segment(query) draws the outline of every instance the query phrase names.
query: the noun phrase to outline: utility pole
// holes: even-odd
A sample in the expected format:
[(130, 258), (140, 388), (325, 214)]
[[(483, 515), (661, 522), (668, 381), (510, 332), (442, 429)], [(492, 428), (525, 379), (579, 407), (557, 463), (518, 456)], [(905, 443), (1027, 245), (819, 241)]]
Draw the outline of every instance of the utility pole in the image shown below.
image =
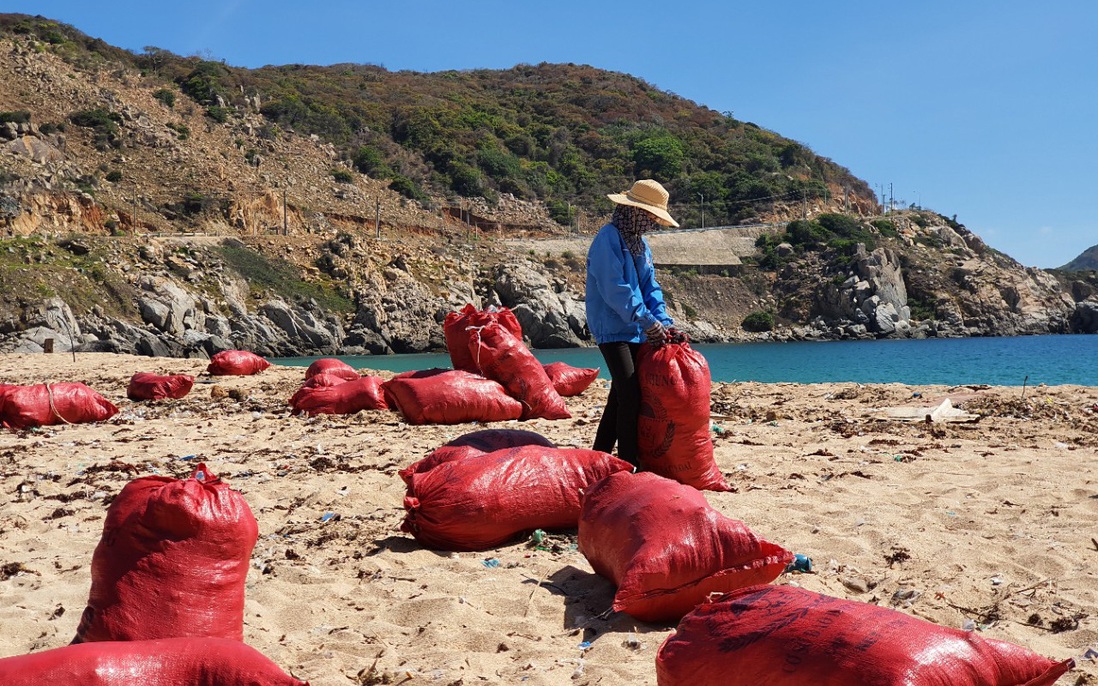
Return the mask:
[(894, 202), (893, 185), (890, 181), (889, 188), (889, 211), (890, 213), (894, 211)]
[(376, 237), (379, 242), (380, 240), (380, 198), (375, 198), (375, 227)]
[(698, 195), (701, 201), (701, 228), (704, 229), (705, 227), (704, 203), (704, 195), (700, 193)]

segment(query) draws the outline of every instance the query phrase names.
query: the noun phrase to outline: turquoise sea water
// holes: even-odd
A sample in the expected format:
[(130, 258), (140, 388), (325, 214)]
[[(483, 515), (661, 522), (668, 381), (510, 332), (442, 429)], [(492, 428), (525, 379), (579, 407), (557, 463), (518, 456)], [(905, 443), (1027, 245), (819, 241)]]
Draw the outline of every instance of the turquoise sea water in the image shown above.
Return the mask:
[[(910, 385), (957, 385), (980, 384), (1008, 386), (1072, 384), (1098, 386), (1098, 335), (1051, 335), (1016, 337), (866, 341), (718, 344), (698, 344), (692, 346), (706, 357), (713, 381), (902, 383)], [(448, 353), (375, 356), (347, 356), (339, 358), (356, 368), (398, 372), (451, 366)], [(598, 348), (534, 350), (534, 355), (544, 363), (560, 360), (577, 367), (599, 367), (602, 378), (609, 378)], [(316, 357), (271, 359), (280, 364), (308, 366)]]

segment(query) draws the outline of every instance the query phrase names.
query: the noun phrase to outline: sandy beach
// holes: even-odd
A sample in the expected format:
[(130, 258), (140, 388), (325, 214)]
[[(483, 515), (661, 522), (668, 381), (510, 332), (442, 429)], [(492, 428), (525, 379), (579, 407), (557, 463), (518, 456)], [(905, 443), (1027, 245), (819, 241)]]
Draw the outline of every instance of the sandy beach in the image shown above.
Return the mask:
[[(259, 535), (246, 585), (244, 640), (292, 674), (317, 686), (380, 684), (655, 684), (655, 651), (675, 626), (648, 624), (609, 610), (614, 591), (575, 548), (575, 531), (555, 533), (536, 545), (529, 538), (479, 554), (430, 551), (399, 530), (405, 488), (397, 472), (442, 444), (486, 425), (412, 426), (389, 410), (310, 418), (290, 415), (287, 400), (304, 380), (304, 368), (275, 365), (254, 377), (208, 377), (204, 360), (68, 353), (0, 356), (0, 384), (82, 381), (116, 404), (120, 412), (107, 422), (0, 432), (0, 658), (64, 646), (72, 639), (89, 594), (89, 567), (110, 498), (135, 477), (153, 474), (187, 478), (199, 461), (244, 495), (259, 524)], [(1057, 684), (1098, 684), (1098, 662), (1083, 655), (1098, 652), (1098, 386), (1006, 387), (737, 383), (713, 385), (714, 456), (734, 491), (705, 494), (712, 506), (769, 540), (813, 560), (813, 574), (784, 574), (778, 580), (825, 594), (888, 606), (935, 623), (1017, 643), (1053, 659), (1075, 658), (1078, 665)], [(572, 420), (507, 422), (488, 427), (535, 430), (561, 447), (589, 448), (608, 388), (601, 379), (581, 395), (566, 399)], [(182, 400), (134, 402), (125, 398), (129, 378), (137, 371), (196, 375), (194, 390)], [(963, 415), (935, 423), (903, 416), (921, 417), (948, 398)]]

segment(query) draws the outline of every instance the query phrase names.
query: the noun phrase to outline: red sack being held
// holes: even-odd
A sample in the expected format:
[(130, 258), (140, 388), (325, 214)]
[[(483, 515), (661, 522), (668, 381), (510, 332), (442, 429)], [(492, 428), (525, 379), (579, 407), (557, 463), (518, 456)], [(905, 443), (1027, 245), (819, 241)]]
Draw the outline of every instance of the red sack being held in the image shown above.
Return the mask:
[(521, 341), (522, 337), (521, 326), (511, 310), (505, 307), (490, 306), (484, 310), (478, 310), (471, 304), (467, 304), (458, 312), (451, 312), (446, 315), (443, 326), (445, 342), (450, 356), (453, 368), (480, 374), (481, 370), (475, 361), (469, 345), (471, 328), (480, 327), (492, 321), (498, 321)]
[(321, 358), (311, 363), (307, 369), (305, 375), (305, 379), (307, 380), (321, 373), (329, 373), (349, 381), (357, 379), (360, 375), (355, 369), (345, 362), (335, 358)]
[(399, 474), (406, 485), (410, 485), (412, 474), (428, 471), (438, 465), (448, 461), (457, 460), (503, 449), (527, 445), (537, 445), (547, 447), (557, 447), (550, 440), (533, 431), (510, 429), (487, 429), (468, 433), (441, 446), (433, 451), (426, 457), (401, 470)]
[(580, 394), (589, 387), (598, 376), (599, 368), (579, 368), (560, 361), (544, 364), (545, 371), (556, 391), (563, 397), (571, 397)]
[(563, 399), (555, 389), (543, 366), (521, 340), (500, 323), (492, 322), (472, 331), (469, 342), (470, 350), (483, 375), (500, 383), (510, 396), (520, 401), (523, 408), (521, 419), (541, 418), (553, 420), (571, 418), (570, 414)]
[(168, 375), (160, 375), (144, 372), (137, 372), (131, 377), (127, 391), (127, 398), (137, 401), (141, 400), (178, 399), (185, 397), (192, 389), (195, 377), (186, 374)]
[(213, 638), (169, 638), (160, 640), (116, 641), (74, 645), (0, 659), (0, 684), (7, 686), (177, 686), (309, 686), (307, 682), (292, 677), (257, 650), (239, 641)]
[(682, 619), (675, 632), (662, 643), (656, 657), (657, 686), (802, 686), (806, 684), (825, 686), (1049, 686), (1075, 665), (1071, 659), (1057, 663), (1021, 646), (942, 626), (886, 607), (835, 598), (792, 586), (758, 586), (740, 590), (701, 605)]
[(202, 463), (188, 480), (153, 475), (136, 479), (127, 484), (109, 506), (101, 538), (92, 557), (90, 595), (73, 642), (124, 641), (192, 636), (242, 640), (245, 585), (251, 554), (258, 537), (257, 523), (243, 496), (209, 472)]
[(428, 471), (412, 474), (404, 504), (407, 513), (400, 529), (413, 535), (421, 544), (436, 549), (456, 551), (486, 550), (509, 541), (521, 532), (536, 529), (556, 529), (576, 527), (580, 511), (580, 492), (599, 480), (615, 472), (632, 470), (632, 465), (599, 451), (526, 445), (441, 463)]
[(669, 342), (656, 349), (645, 342), (638, 353), (637, 370), (641, 391), (641, 408), (638, 420), (638, 448), (640, 465), (644, 469), (702, 490), (727, 491), (731, 489), (714, 462), (712, 440), (710, 434), (710, 405), (711, 379), (706, 359), (686, 343)]
[(713, 593), (720, 593), (775, 580), (795, 556), (781, 547), (759, 537), (741, 522), (727, 517), (713, 509), (699, 490), (649, 472), (615, 474), (586, 490), (578, 526), (578, 546), (596, 573), (614, 582), (617, 587), (612, 610), (621, 611), (645, 622), (675, 622)]
[(464, 371), (435, 369), (401, 374), (383, 383), (382, 388), (388, 407), (398, 411), (409, 424), (455, 424), (475, 421), (486, 422), (518, 420), (522, 413), (522, 404), (508, 395), (500, 384), (477, 374)]
[[(289, 400), (293, 414), (304, 413), (310, 416), (321, 414), (353, 414), (362, 410), (389, 409), (381, 390), (382, 378), (375, 376), (360, 376), (356, 373), (356, 379), (333, 385), (306, 388), (302, 386)], [(312, 378), (332, 375), (327, 372)]]
[(61, 382), (27, 386), (9, 385), (0, 394), (0, 426), (12, 429), (19, 429), (60, 424), (76, 424), (103, 421), (118, 413), (117, 407), (91, 388), (80, 382)]
[(249, 351), (239, 350), (226, 350), (213, 355), (206, 371), (211, 375), (252, 375), (261, 372), (269, 367), (270, 363), (264, 358)]

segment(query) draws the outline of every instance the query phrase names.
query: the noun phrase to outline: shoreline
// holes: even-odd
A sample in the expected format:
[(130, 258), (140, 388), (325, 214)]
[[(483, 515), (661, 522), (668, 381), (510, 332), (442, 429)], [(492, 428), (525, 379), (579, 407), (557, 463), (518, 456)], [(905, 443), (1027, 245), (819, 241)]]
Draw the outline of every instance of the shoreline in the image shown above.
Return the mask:
[[(291, 673), (318, 686), (352, 683), (368, 676), (433, 683), (655, 684), (655, 651), (674, 626), (647, 624), (608, 610), (614, 590), (574, 548), (575, 531), (552, 535), (554, 545), (537, 547), (522, 539), (488, 552), (455, 554), (426, 550), (400, 529), (404, 486), (396, 472), (463, 433), (485, 428), (520, 428), (542, 434), (561, 447), (589, 447), (607, 392), (602, 379), (568, 402), (570, 420), (410, 426), (389, 410), (307, 418), (291, 416), (286, 401), (302, 382), (305, 368), (277, 364), (254, 377), (204, 377), (207, 360), (82, 353), (77, 356), (0, 354), (0, 383), (84, 382), (116, 404), (120, 413), (106, 422), (0, 433), (0, 486), (8, 496), (0, 507), (0, 573), (0, 658), (62, 646), (71, 640), (87, 599), (91, 554), (99, 540), (107, 501), (131, 479), (152, 473), (185, 478), (199, 461), (244, 495), (260, 526), (246, 587), (244, 640)], [(774, 583), (794, 583), (820, 593), (888, 606), (945, 626), (974, 627), (984, 636), (1017, 643), (1053, 659), (1076, 658), (1078, 665), (1059, 684), (1098, 679), (1098, 662), (1078, 658), (1098, 646), (1098, 476), (1092, 474), (1098, 447), (1098, 386), (1031, 386), (1023, 401), (1016, 386), (913, 386), (902, 384), (715, 382), (712, 395), (715, 459), (735, 491), (704, 494), (714, 508), (791, 551), (813, 558), (814, 574), (785, 574)], [(194, 374), (199, 381), (182, 400), (137, 403), (125, 399), (127, 381), (135, 371)], [(877, 418), (883, 408), (936, 407), (945, 399), (978, 420), (934, 423)], [(236, 392), (214, 399), (213, 387)]]
[[(1065, 335), (859, 341), (771, 341), (767, 342), (691, 343), (709, 362), (712, 378), (728, 384), (750, 380), (762, 383), (856, 383), (867, 384), (902, 383), (913, 386), (946, 386), (979, 385), (1002, 386), (1077, 385), (1098, 387), (1098, 369), (1086, 362), (1098, 355), (1098, 335)], [(444, 352), (377, 356), (336, 356), (357, 368), (400, 371), (437, 365), (450, 366), (449, 356)], [(561, 361), (581, 367), (600, 367), (600, 377), (608, 378), (598, 347), (532, 349), (532, 353), (542, 362)], [(275, 362), (306, 364), (317, 357), (270, 358)]]

